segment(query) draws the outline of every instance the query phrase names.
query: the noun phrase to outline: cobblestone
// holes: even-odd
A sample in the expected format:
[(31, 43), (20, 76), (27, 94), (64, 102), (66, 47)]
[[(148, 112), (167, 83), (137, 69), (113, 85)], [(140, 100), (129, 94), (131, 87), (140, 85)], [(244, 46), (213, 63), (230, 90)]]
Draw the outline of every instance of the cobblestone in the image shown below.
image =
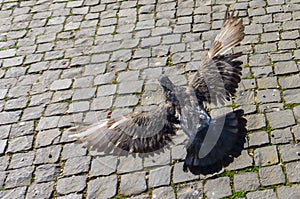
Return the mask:
[(257, 166), (264, 166), (272, 164), (278, 163), (279, 159), (278, 158), (276, 146), (267, 146), (265, 147), (256, 149), (254, 152), (254, 159)]
[(248, 199), (263, 198), (270, 199), (277, 198), (276, 193), (273, 191), (275, 190), (269, 189), (265, 190), (264, 190), (252, 192), (247, 193), (246, 196)]
[(248, 173), (243, 173), (234, 175), (234, 187), (236, 192), (243, 191), (256, 190), (260, 185), (258, 177), (258, 174), (254, 172), (246, 172)]
[[(283, 172), (282, 167), (278, 165), (273, 165), (275, 166), (266, 167), (262, 167), (264, 168), (259, 169), (259, 174), (261, 182), (261, 183), (263, 186), (267, 186), (271, 185), (280, 184), (285, 182), (285, 176)], [(271, 175), (275, 173), (277, 174), (275, 175)]]
[(147, 188), (146, 182), (145, 179), (145, 172), (136, 172), (138, 173), (134, 173), (126, 174), (121, 176), (120, 193), (126, 195), (137, 194), (142, 192), (146, 190)]
[(66, 194), (74, 192), (79, 192), (83, 190), (86, 186), (86, 176), (71, 176), (73, 177), (62, 178), (57, 181), (57, 192), (60, 194)]
[(106, 177), (97, 178), (93, 180), (90, 181), (88, 188), (87, 194), (87, 198), (94, 198), (98, 197), (109, 198), (115, 196), (117, 192), (117, 180), (118, 182), (117, 176), (113, 175), (112, 176)]
[[(299, 127), (299, 113), (300, 93), (298, 61), (300, 57), (299, 44), (300, 9), (298, 0), (285, 1), (281, 0), (257, 1), (244, 0), (240, 2), (230, 1), (165, 1), (143, 0), (123, 1), (104, 0), (8, 1), (0, 0), (0, 154), (0, 198), (97, 198), (125, 197), (138, 198), (199, 198), (235, 197), (241, 192), (247, 198), (299, 198), (299, 171), (299, 147), (294, 143), (300, 140)], [(242, 81), (234, 101), (240, 108), (244, 109), (248, 123), (248, 139), (242, 154), (227, 167), (232, 176), (215, 175), (214, 179), (200, 180), (206, 176), (196, 176), (182, 171), (182, 161), (186, 154), (183, 131), (179, 131), (171, 150), (149, 158), (122, 157), (111, 160), (109, 166), (100, 166), (94, 161), (107, 158), (102, 154), (87, 150), (80, 145), (74, 145), (68, 137), (67, 127), (74, 126), (73, 122), (93, 122), (107, 118), (107, 110), (112, 110), (111, 118), (137, 110), (147, 110), (164, 101), (164, 96), (157, 80), (162, 73), (169, 75), (176, 85), (185, 85), (190, 80), (200, 62), (204, 50), (209, 48), (222, 23), (227, 4), (233, 9), (238, 10), (245, 26), (245, 38), (240, 46), (235, 47), (233, 52), (243, 51), (243, 55), (239, 59), (244, 62)], [(212, 110), (211, 115), (219, 111)]]
[(204, 191), (207, 196), (207, 197), (212, 198), (219, 198), (228, 196), (232, 194), (230, 186), (230, 181), (229, 177), (221, 177), (221, 178), (210, 180), (208, 180), (206, 184), (204, 186)]

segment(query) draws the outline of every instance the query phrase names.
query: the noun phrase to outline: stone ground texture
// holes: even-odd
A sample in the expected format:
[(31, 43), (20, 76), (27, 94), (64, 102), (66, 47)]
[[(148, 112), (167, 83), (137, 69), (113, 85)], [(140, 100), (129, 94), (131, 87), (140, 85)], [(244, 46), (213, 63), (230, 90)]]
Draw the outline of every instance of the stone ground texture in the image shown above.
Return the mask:
[[(0, 198), (138, 198), (292, 198), (300, 198), (300, 148), (296, 145), (300, 140), (300, 36), (300, 0), (294, 0), (211, 0), (74, 0), (0, 0)], [(221, 25), (226, 8), (230, 4), (232, 9), (238, 10), (244, 20), (246, 36), (241, 45), (236, 47), (233, 52), (243, 51), (243, 79), (235, 99), (224, 108), (212, 110), (216, 113), (236, 108), (243, 108), (247, 115), (249, 132), (243, 153), (222, 173), (208, 178), (204, 176), (196, 176), (182, 171), (182, 162), (185, 155), (182, 131), (174, 141), (177, 146), (151, 158), (127, 157), (117, 158), (87, 150), (78, 145), (74, 145), (66, 130), (75, 122), (93, 122), (107, 117), (107, 110), (112, 110), (112, 117), (133, 111), (151, 108), (164, 100), (157, 78), (164, 72), (178, 85), (184, 85), (189, 81), (201, 58), (203, 50), (209, 49), (211, 42)]]

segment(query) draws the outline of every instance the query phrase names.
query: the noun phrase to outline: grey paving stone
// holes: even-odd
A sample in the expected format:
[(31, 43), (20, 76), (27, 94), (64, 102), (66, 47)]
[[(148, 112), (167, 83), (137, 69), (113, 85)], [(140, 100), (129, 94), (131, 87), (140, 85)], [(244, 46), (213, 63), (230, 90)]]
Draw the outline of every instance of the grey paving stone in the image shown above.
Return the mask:
[[(133, 70), (138, 70), (148, 68), (149, 64), (149, 63), (148, 59), (142, 58), (138, 59), (136, 59), (131, 61), (129, 64), (129, 68)], [(141, 56), (140, 54), (139, 56)]]
[[(295, 121), (292, 110), (282, 110), (284, 111), (271, 112), (266, 114), (267, 118), (272, 129), (281, 128), (293, 125), (294, 123), (295, 125)], [(285, 118), (283, 121), (282, 118)]]
[[(84, 122), (90, 123), (97, 122), (103, 119), (107, 119), (107, 116), (108, 112), (106, 111), (91, 111), (87, 113), (86, 114), (86, 115), (84, 119)], [(83, 120), (82, 118), (84, 117), (81, 117), (81, 121)], [(72, 120), (74, 120), (73, 118)]]
[(96, 77), (94, 80), (94, 85), (100, 85), (110, 83), (115, 79), (115, 74), (114, 72), (110, 72), (110, 73), (101, 74), (97, 76)]
[(177, 196), (177, 198), (182, 199), (195, 199), (203, 197), (204, 191), (203, 185), (202, 182), (190, 182), (192, 183), (182, 184), (184, 185), (179, 185), (176, 190)]
[(150, 47), (159, 45), (161, 41), (161, 36), (158, 36), (154, 37), (146, 38), (142, 39), (141, 44), (140, 44), (142, 48), (148, 48)]
[(298, 144), (288, 144), (286, 145), (280, 145), (279, 148), (280, 154), (283, 161), (283, 162), (287, 162), (300, 159), (300, 155), (299, 157), (300, 151), (300, 145)]
[(283, 91), (283, 93), (284, 99), (287, 104), (299, 103), (300, 101), (300, 89), (289, 89), (291, 90), (287, 90)]
[(0, 140), (0, 154), (4, 154), (6, 146), (7, 146), (7, 139), (3, 140)]
[(91, 158), (90, 156), (81, 156), (79, 157), (69, 158), (65, 163), (64, 169), (63, 172), (64, 175), (71, 175), (78, 174), (86, 172), (88, 172), (90, 166)]
[(288, 181), (292, 183), (299, 182), (300, 180), (300, 173), (298, 171), (300, 167), (300, 161), (296, 161), (298, 162), (294, 162), (288, 163), (285, 165), (286, 169), (286, 173)]
[(31, 184), (28, 189), (26, 196), (26, 198), (35, 199), (46, 198), (50, 198), (52, 194), (54, 191), (54, 182), (46, 182), (48, 183)]
[(134, 171), (138, 171), (143, 169), (143, 159), (139, 157), (127, 156), (129, 157), (123, 156), (122, 155), (119, 159), (119, 161), (117, 167), (117, 173), (120, 174), (126, 173)]
[(175, 199), (175, 195), (174, 191), (172, 187), (159, 187), (161, 188), (154, 189), (152, 192), (152, 199), (165, 198), (171, 199)]
[(8, 91), (8, 89), (0, 89), (0, 99), (4, 99)]
[(68, 194), (74, 192), (79, 192), (86, 188), (86, 183), (87, 177), (82, 175), (80, 176), (75, 176), (58, 179), (57, 183), (56, 190), (58, 194)]
[(139, 98), (137, 96), (133, 95), (129, 95), (125, 96), (121, 96), (117, 97), (115, 102), (114, 105), (114, 106), (119, 107), (134, 106), (138, 104)]
[(265, 90), (259, 90), (257, 93), (257, 102), (260, 103), (278, 102), (282, 101), (281, 100), (280, 91), (277, 89), (267, 89)]
[(31, 107), (24, 109), (22, 116), (22, 119), (21, 120), (23, 121), (36, 119), (41, 118), (42, 114), (43, 113), (45, 108), (44, 105), (39, 106)]
[(237, 104), (240, 105), (250, 104), (254, 104), (254, 92), (252, 91), (244, 91), (246, 92), (242, 92), (240, 95), (238, 92), (236, 99)]
[(53, 102), (58, 102), (67, 100), (72, 98), (73, 92), (72, 90), (65, 90), (61, 91), (57, 91), (53, 94), (52, 101)]
[(11, 125), (1, 125), (0, 128), (0, 139), (3, 139), (8, 138), (11, 128)]
[(254, 23), (248, 26), (245, 26), (245, 33), (248, 34), (253, 35), (258, 34), (263, 32), (263, 28), (262, 24), (256, 24)]
[(61, 131), (60, 133), (59, 129), (50, 129), (52, 130), (40, 131), (37, 135), (35, 143), (35, 147), (38, 148), (43, 146), (47, 146), (49, 145), (58, 143), (59, 137), (60, 139)]
[(69, 113), (76, 113), (85, 112), (89, 110), (90, 108), (90, 106), (89, 101), (78, 101), (76, 102), (77, 101), (73, 102), (69, 105), (69, 109), (66, 111)]
[(34, 174), (34, 179), (37, 183), (53, 181), (57, 178), (60, 173), (60, 166), (57, 164), (42, 164), (44, 165), (37, 166), (35, 171)]
[(87, 193), (87, 198), (89, 198), (89, 199), (101, 197), (102, 198), (110, 198), (115, 196), (117, 192), (117, 186), (118, 180), (116, 175), (110, 175), (112, 176), (98, 178), (94, 179), (89, 182)]
[(265, 117), (263, 114), (251, 114), (253, 115), (248, 115), (244, 118), (246, 118), (248, 122), (247, 123), (247, 129), (250, 130), (254, 130), (262, 128), (266, 126), (266, 122)]
[(249, 147), (258, 146), (262, 146), (260, 145), (266, 144), (270, 142), (269, 139), (268, 133), (264, 131), (260, 131), (258, 132), (254, 132), (250, 134), (248, 134), (249, 138)]
[(300, 140), (300, 125), (299, 124), (294, 126), (293, 126), (291, 130), (291, 131), (293, 134), (295, 138), (295, 140)]
[(49, 117), (43, 117), (40, 119), (37, 127), (36, 130), (44, 130), (54, 128), (56, 128), (58, 124), (60, 117), (58, 116), (51, 116)]
[(76, 78), (73, 84), (73, 87), (76, 88), (85, 88), (90, 87), (92, 86), (94, 77), (92, 76), (85, 76), (87, 77), (77, 78)]
[(70, 88), (71, 84), (72, 84), (72, 80), (70, 79), (63, 79), (61, 80), (57, 80), (52, 83), (50, 87), (51, 90), (62, 90)]
[(19, 151), (28, 150), (32, 148), (33, 142), (33, 136), (20, 136), (22, 137), (17, 137), (12, 139), (11, 138), (7, 148), (6, 152), (11, 153), (17, 152)]
[(144, 167), (147, 167), (160, 166), (169, 164), (171, 159), (170, 155), (170, 151), (168, 150), (164, 150), (164, 152), (162, 152), (159, 154), (152, 154), (148, 156), (144, 157)]
[(32, 166), (27, 166), (29, 167), (24, 167), (19, 169), (11, 170), (9, 172), (7, 177), (5, 181), (5, 188), (12, 188), (20, 186), (29, 185), (31, 182), (31, 180), (34, 169)]
[(59, 159), (60, 154), (62, 147), (63, 146), (57, 145), (53, 145), (55, 146), (51, 146), (44, 148), (37, 149), (34, 164), (39, 164), (52, 163), (56, 163)]
[(270, 88), (275, 88), (278, 86), (277, 82), (277, 78), (275, 77), (263, 77), (265, 78), (261, 78), (257, 79), (257, 83), (259, 88), (263, 89)]
[(234, 161), (226, 168), (229, 170), (243, 169), (244, 168), (251, 167), (253, 164), (253, 160), (251, 156), (250, 156), (246, 150), (244, 150), (242, 151), (240, 156), (234, 159)]
[(137, 173), (133, 173), (121, 175), (120, 192), (120, 194), (129, 195), (133, 194), (137, 194), (141, 193), (146, 190), (147, 190), (147, 188), (145, 176), (145, 172), (135, 172)]
[(258, 148), (254, 150), (254, 156), (255, 164), (258, 166), (264, 166), (278, 163), (279, 159), (278, 158), (277, 150), (276, 146), (265, 146), (267, 147)]
[(74, 93), (72, 97), (72, 99), (73, 101), (78, 100), (84, 100), (93, 98), (95, 94), (96, 90), (96, 88), (84, 88), (80, 89), (75, 89)]
[(299, 187), (300, 189), (300, 186), (296, 184), (297, 185), (287, 186), (283, 186), (279, 188), (277, 188), (277, 192), (279, 199), (290, 198), (299, 198), (300, 194)]
[(260, 185), (258, 177), (258, 174), (254, 172), (245, 172), (247, 173), (235, 174), (234, 177), (234, 188), (236, 192), (244, 191), (257, 190)]
[(115, 172), (116, 171), (117, 163), (117, 157), (115, 156), (105, 156), (103, 157), (97, 157), (94, 159), (92, 161), (90, 173), (91, 176), (93, 176), (108, 175)]
[(204, 186), (204, 191), (207, 197), (210, 198), (219, 198), (228, 196), (232, 194), (232, 192), (230, 186), (230, 181), (229, 177), (220, 177), (220, 178), (209, 180), (208, 180)]
[(82, 199), (83, 198), (83, 194), (69, 193), (71, 194), (69, 194), (62, 196), (56, 197), (59, 199)]
[(120, 61), (125, 62), (131, 59), (132, 53), (132, 51), (130, 50), (117, 50), (119, 51), (114, 51), (110, 59), (112, 61)]
[(0, 125), (14, 123), (18, 121), (20, 117), (21, 113), (21, 111), (11, 111), (9, 112), (1, 112), (0, 115)]
[(285, 144), (290, 142), (293, 141), (293, 136), (292, 136), (290, 128), (284, 128), (286, 129), (275, 130), (271, 132), (271, 142), (274, 144)]
[(65, 114), (68, 109), (69, 104), (66, 102), (64, 103), (59, 103), (49, 104), (46, 109), (44, 113), (44, 116), (49, 116), (58, 115)]
[[(283, 172), (282, 167), (278, 165), (274, 165), (274, 166), (260, 168), (259, 171), (260, 180), (263, 187), (264, 186), (268, 186), (272, 185), (281, 184), (285, 182), (285, 176)], [(274, 175), (275, 174), (277, 175)]]
[(12, 158), (9, 167), (10, 169), (14, 169), (23, 167), (32, 165), (35, 155), (36, 154), (32, 151), (24, 153), (16, 153), (12, 155)]
[[(11, 68), (10, 68), (6, 71), (5, 78), (9, 78), (20, 77), (20, 76), (25, 75), (26, 72), (28, 68), (26, 67), (13, 67)], [(6, 63), (7, 64), (4, 60), (3, 65), (4, 68)], [(11, 65), (12, 64), (8, 65), (11, 66)]]
[(259, 198), (272, 199), (277, 198), (276, 194), (273, 189), (265, 189), (267, 190), (263, 190), (252, 192), (250, 192), (246, 194), (247, 199), (255, 199)]
[(272, 32), (268, 33), (263, 33), (261, 36), (261, 41), (264, 42), (271, 42), (279, 40), (279, 32)]
[(279, 41), (278, 44), (278, 48), (282, 50), (294, 49), (296, 48), (296, 44), (295, 41), (291, 40), (287, 40), (283, 41)]
[(253, 76), (256, 78), (266, 77), (274, 75), (273, 74), (273, 70), (271, 66), (264, 66), (262, 67), (252, 67), (251, 70), (253, 72)]
[(300, 83), (299, 78), (300, 80), (300, 75), (298, 74), (299, 75), (295, 74), (297, 75), (293, 75), (285, 77), (279, 78), (279, 83), (282, 88), (295, 88), (300, 87)]
[(86, 155), (87, 151), (87, 149), (82, 147), (83, 146), (76, 144), (73, 143), (69, 144), (65, 144), (63, 147), (63, 149), (61, 155), (63, 157), (60, 157), (64, 160), (75, 157), (82, 156)]
[(140, 93), (142, 91), (143, 83), (143, 81), (126, 81), (128, 82), (123, 82), (119, 84), (118, 94), (119, 92), (119, 94), (123, 94)]
[(113, 96), (107, 96), (103, 97), (98, 97), (94, 99), (93, 100), (91, 106), (91, 110), (101, 110), (111, 108), (113, 101)]
[(192, 173), (188, 172), (184, 172), (183, 169), (183, 162), (178, 162), (180, 163), (175, 163), (173, 173), (173, 183), (178, 183), (192, 180), (199, 179), (199, 176), (197, 175), (193, 175)]
[[(2, 189), (4, 184), (5, 178), (6, 180), (7, 173), (5, 172), (0, 172), (0, 188)], [(0, 191), (0, 193), (1, 193), (1, 192)]]
[[(281, 65), (280, 62), (276, 62), (279, 61), (287, 61), (286, 63), (286, 67), (287, 69), (291, 67), (288, 66), (289, 64), (288, 60), (289, 62), (292, 58), (292, 54), (289, 52), (287, 52), (283, 51), (285, 52), (273, 53), (271, 55), (271, 59), (272, 61), (276, 61), (275, 65), (275, 67), (277, 63), (277, 65), (280, 65), (276, 67), (280, 67), (279, 66)], [(282, 67), (281, 69), (283, 69)]]
[(183, 160), (185, 158), (186, 154), (186, 149), (184, 145), (178, 145), (173, 147), (172, 146), (172, 150), (171, 157), (172, 155), (172, 160)]
[(9, 198), (13, 197), (15, 199), (23, 199), (26, 193), (26, 191), (27, 187), (25, 186), (21, 187), (19, 187), (11, 189), (4, 190), (0, 191), (0, 197), (3, 198)]
[(0, 53), (0, 57), (1, 59), (15, 56), (16, 52), (16, 49), (9, 49), (5, 50), (1, 50)]
[(284, 108), (283, 103), (269, 103), (267, 104), (261, 104), (259, 107), (260, 112), (265, 113), (272, 112), (281, 111), (279, 110), (284, 110)]
[(169, 185), (171, 177), (171, 167), (169, 166), (165, 166), (152, 170), (150, 170), (149, 183), (149, 187), (157, 187), (163, 185)]
[(300, 122), (300, 106), (295, 106), (297, 107), (293, 107), (293, 110), (292, 108), (296, 121), (299, 122)]
[(0, 164), (1, 162), (0, 167), (0, 171), (2, 171), (6, 170), (9, 164), (10, 157), (8, 155), (6, 156), (1, 156), (0, 159)]
[(30, 101), (29, 106), (35, 106), (44, 105), (49, 103), (52, 96), (52, 93), (50, 92), (45, 92), (47, 93), (37, 94), (39, 95), (34, 95), (32, 96)]

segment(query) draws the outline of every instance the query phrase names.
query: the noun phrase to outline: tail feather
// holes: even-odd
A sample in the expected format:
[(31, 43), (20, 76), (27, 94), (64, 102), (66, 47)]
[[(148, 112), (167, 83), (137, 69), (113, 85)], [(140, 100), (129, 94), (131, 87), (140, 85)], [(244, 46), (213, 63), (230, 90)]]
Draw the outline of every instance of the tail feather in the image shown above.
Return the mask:
[(243, 110), (237, 110), (217, 118), (210, 123), (210, 127), (214, 129), (214, 125), (218, 125), (218, 121), (225, 120), (223, 129), (219, 138), (215, 145), (209, 153), (203, 158), (199, 158), (199, 152), (201, 147), (203, 147), (211, 143), (204, 143), (204, 139), (208, 131), (208, 125), (206, 128), (199, 130), (192, 144), (188, 147), (184, 165), (184, 171), (190, 170), (193, 173), (197, 175), (200, 174), (211, 174), (220, 171), (224, 167), (230, 164), (234, 159), (234, 157), (238, 157), (241, 153), (245, 142), (246, 130), (245, 126), (247, 121), (243, 117)]

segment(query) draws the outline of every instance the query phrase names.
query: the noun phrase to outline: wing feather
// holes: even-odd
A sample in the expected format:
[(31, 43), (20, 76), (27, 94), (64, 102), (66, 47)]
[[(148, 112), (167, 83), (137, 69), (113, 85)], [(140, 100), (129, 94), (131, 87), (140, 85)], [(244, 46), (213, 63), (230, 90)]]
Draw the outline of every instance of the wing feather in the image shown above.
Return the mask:
[[(99, 123), (86, 126), (81, 126), (76, 130), (80, 133), (71, 135), (69, 137), (76, 138), (78, 143), (83, 143), (85, 147), (101, 152), (110, 153), (115, 153), (123, 155), (127, 155), (129, 152), (136, 153), (143, 153), (154, 152), (160, 149), (170, 143), (172, 139), (172, 136), (176, 134), (177, 128), (173, 122), (175, 116), (171, 114), (168, 110), (171, 107), (168, 105), (163, 105), (152, 111), (148, 111), (136, 112), (112, 119), (100, 121)], [(74, 127), (70, 130), (74, 132)], [(168, 120), (172, 118), (172, 122)]]
[(224, 54), (233, 47), (238, 44), (243, 40), (244, 36), (244, 27), (241, 19), (238, 18), (238, 14), (234, 16), (234, 11), (229, 17), (227, 9), (224, 19), (223, 24), (219, 33), (214, 40), (211, 48), (204, 56), (201, 62), (197, 72), (193, 80), (190, 85), (194, 88), (199, 101), (205, 101), (215, 104), (219, 102), (223, 105), (226, 98), (227, 100), (235, 94), (238, 84), (242, 80), (240, 79), (242, 67), (241, 69), (242, 62), (234, 59), (240, 57), (243, 53), (237, 53), (226, 55)]

